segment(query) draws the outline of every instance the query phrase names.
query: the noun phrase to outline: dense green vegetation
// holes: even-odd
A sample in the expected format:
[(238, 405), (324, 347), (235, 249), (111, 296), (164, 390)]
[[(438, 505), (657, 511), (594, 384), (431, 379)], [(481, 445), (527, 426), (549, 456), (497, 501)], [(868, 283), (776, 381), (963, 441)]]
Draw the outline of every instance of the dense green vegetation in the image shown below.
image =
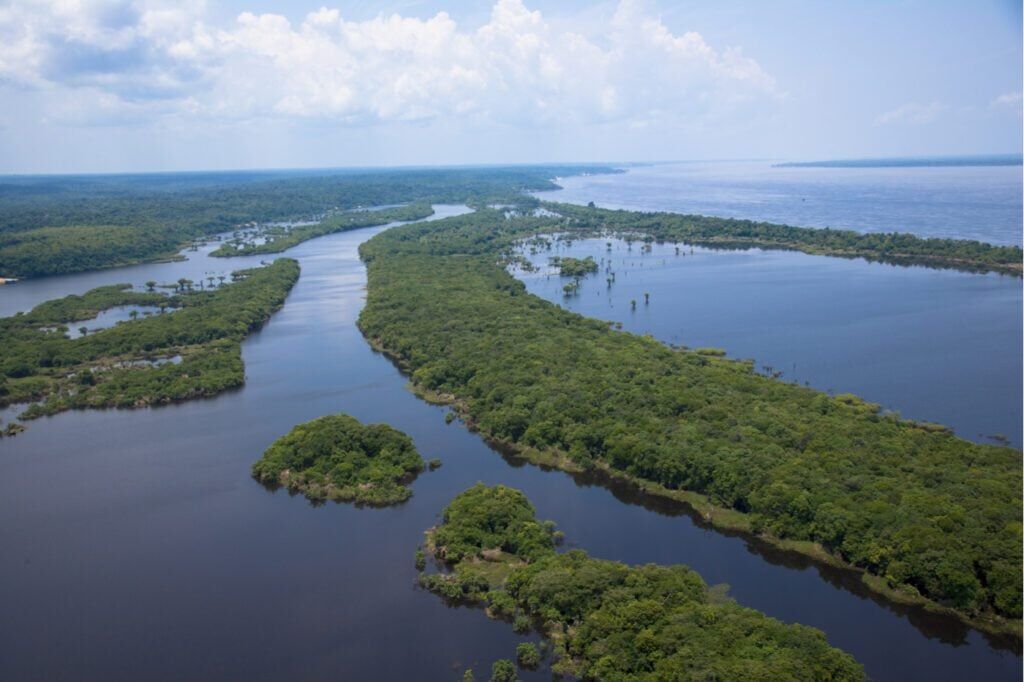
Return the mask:
[[(347, 216), (342, 212), (373, 206), (461, 202), (481, 207), (498, 201), (521, 213), (537, 210), (542, 203), (519, 193), (556, 188), (549, 178), (588, 172), (617, 172), (605, 167), (569, 166), (362, 171), (328, 171), (107, 176), (0, 177), (0, 277), (30, 277), (68, 273), (173, 257), (188, 242), (249, 224), (331, 217), (315, 226), (278, 231), (271, 246), (223, 246), (218, 255), (278, 252), (314, 235), (356, 227), (370, 215)], [(872, 258), (896, 262), (1020, 273), (1022, 255), (1019, 247), (997, 247), (973, 241), (918, 238), (908, 234), (862, 234), (850, 231), (807, 229), (749, 221), (664, 213), (637, 213), (558, 204), (543, 204), (544, 210), (557, 210), (579, 226), (625, 231), (641, 230), (650, 238), (735, 247), (756, 246), (797, 249), (813, 253)], [(423, 217), (422, 210), (404, 207), (408, 214)]]
[(0, 277), (32, 277), (83, 271), (169, 257), (188, 242), (251, 223), (308, 219), (351, 209), (407, 203), (483, 203), (520, 192), (556, 188), (549, 178), (587, 172), (615, 172), (608, 168), (579, 166), (538, 166), (526, 167), (358, 171), (307, 171), (39, 177), (0, 177)]
[[(212, 395), (245, 382), (239, 341), (263, 324), (281, 304), (300, 273), (296, 261), (281, 258), (269, 266), (234, 272), (235, 282), (200, 291), (185, 291), (169, 296), (154, 292), (134, 292), (126, 285), (108, 286), (41, 304), (28, 313), (0, 319), (0, 405), (41, 400), (22, 416), (28, 418), (74, 408), (144, 406)], [(73, 339), (66, 337), (67, 323), (92, 317), (102, 310), (126, 304), (151, 306), (161, 313), (141, 317)]]
[(614, 331), (608, 324), (576, 315), (531, 295), (504, 268), (513, 243), (538, 232), (573, 231), (573, 224), (553, 218), (506, 218), (502, 212), (484, 211), (448, 220), (393, 228), (364, 244), (360, 252), (368, 264), (368, 302), (358, 321), (366, 337), (402, 364), (418, 389), (450, 403), (485, 436), (510, 444), (532, 459), (571, 469), (595, 467), (639, 482), (648, 492), (685, 500), (701, 509), (713, 524), (752, 532), (824, 560), (839, 561), (866, 569), (871, 586), (907, 600), (930, 599), (987, 628), (1016, 630), (1021, 612), (1021, 454), (1018, 450), (963, 441), (942, 428), (903, 420), (851, 395), (833, 396), (757, 374), (749, 363), (666, 346), (654, 340)]
[(70, 226), (66, 227), (48, 227), (16, 232), (0, 232), (0, 276), (28, 277), (73, 272), (125, 265), (146, 260), (157, 260), (175, 258), (184, 236), (171, 232), (148, 228), (125, 226)]
[(424, 469), (424, 462), (409, 436), (385, 424), (363, 425), (351, 416), (339, 414), (322, 417), (296, 427), (273, 443), (253, 466), (253, 474), (260, 482), (272, 486), (284, 486), (293, 492), (300, 492), (312, 501), (335, 500), (378, 506), (399, 503), (409, 498), (413, 492), (405, 485)]
[[(277, 225), (269, 225), (251, 235), (245, 235), (224, 243), (209, 255), (223, 257), (259, 254), (278, 253), (307, 240), (333, 233), (368, 227), (383, 225), (391, 222), (420, 220), (433, 214), (433, 209), (429, 202), (375, 210), (364, 210), (333, 214), (315, 223), (288, 227)], [(253, 236), (262, 239), (262, 243), (254, 243)]]
[(806, 228), (745, 220), (670, 213), (651, 213), (602, 209), (565, 204), (543, 203), (547, 209), (560, 213), (577, 229), (624, 234), (635, 233), (651, 240), (740, 248), (757, 247), (793, 249), (813, 254), (864, 258), (902, 264), (917, 264), (973, 270), (1006, 272), (1021, 275), (1023, 251), (1017, 246), (995, 246), (977, 241), (919, 237), (906, 233), (862, 233), (849, 230)]
[[(456, 497), (445, 510), (442, 524), (428, 532), (427, 545), (437, 558), (450, 564), (452, 571), (446, 574), (421, 574), (420, 584), (452, 600), (486, 603), (489, 615), (511, 619), (518, 630), (536, 626), (553, 643), (556, 672), (588, 680), (740, 679), (751, 680), (863, 680), (863, 670), (849, 655), (829, 646), (821, 631), (798, 625), (788, 625), (730, 601), (721, 589), (709, 588), (694, 571), (684, 566), (627, 566), (621, 563), (596, 559), (579, 550), (558, 555), (552, 523), (536, 521), (534, 508), (521, 492), (500, 485), (491, 487), (478, 484)], [(537, 649), (528, 644), (517, 649), (517, 658), (524, 667), (538, 664)]]
[(555, 256), (550, 259), (552, 265), (558, 268), (560, 275), (564, 277), (582, 277), (598, 271), (598, 263), (590, 255), (583, 259), (579, 259), (572, 257), (563, 257)]

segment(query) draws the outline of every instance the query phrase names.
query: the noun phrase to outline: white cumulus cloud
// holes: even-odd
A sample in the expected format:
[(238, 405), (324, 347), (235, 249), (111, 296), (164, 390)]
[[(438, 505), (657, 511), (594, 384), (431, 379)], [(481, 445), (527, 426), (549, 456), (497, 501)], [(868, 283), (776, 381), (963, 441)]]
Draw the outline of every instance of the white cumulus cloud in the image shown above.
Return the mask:
[(621, 120), (642, 124), (658, 119), (685, 120), (729, 113), (749, 101), (778, 97), (776, 81), (738, 47), (713, 47), (697, 32), (673, 33), (660, 19), (632, 0), (622, 0), (610, 20), (565, 30), (518, 0), (497, 0), (483, 26), (461, 26), (445, 11), (425, 19), (392, 14), (365, 20), (346, 20), (342, 9), (323, 8), (294, 23), (282, 15), (243, 13), (227, 25), (213, 25), (201, 1), (141, 0), (15, 0), (0, 7), (0, 81), (21, 88), (67, 93), (67, 115), (91, 122), (117, 116), (172, 115), (227, 120), (274, 117), (322, 120), (353, 125), (456, 117), (505, 124), (568, 125)]

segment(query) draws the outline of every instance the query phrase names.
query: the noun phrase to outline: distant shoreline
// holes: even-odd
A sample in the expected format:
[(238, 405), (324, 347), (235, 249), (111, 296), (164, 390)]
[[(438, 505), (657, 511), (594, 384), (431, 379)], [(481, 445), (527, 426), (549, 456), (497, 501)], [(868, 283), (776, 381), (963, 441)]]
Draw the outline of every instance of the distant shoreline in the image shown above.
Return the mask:
[(930, 157), (876, 158), (794, 162), (785, 162), (773, 164), (775, 168), (800, 168), (804, 167), (835, 168), (874, 168), (897, 167), (951, 167), (974, 166), (1019, 166), (1024, 164), (1024, 154), (995, 154), (989, 155)]

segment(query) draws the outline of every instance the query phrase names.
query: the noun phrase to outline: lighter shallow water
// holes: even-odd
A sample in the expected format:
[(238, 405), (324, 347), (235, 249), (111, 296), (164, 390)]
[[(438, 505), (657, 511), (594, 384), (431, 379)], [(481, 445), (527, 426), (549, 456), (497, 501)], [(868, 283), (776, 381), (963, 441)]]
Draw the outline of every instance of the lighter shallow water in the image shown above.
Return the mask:
[[(879, 604), (859, 590), (855, 578), (702, 527), (677, 507), (644, 503), (628, 489), (615, 489), (505, 459), (457, 423), (445, 426), (444, 409), (421, 402), (405, 389), (405, 379), (385, 358), (372, 352), (354, 325), (364, 297), (365, 271), (357, 256), (358, 244), (385, 228), (372, 228), (315, 239), (287, 252), (301, 262), (302, 275), (281, 311), (243, 345), (248, 384), (218, 398), (153, 409), (71, 412), (30, 423), (24, 435), (0, 441), (0, 603), (0, 678), (21, 680), (456, 679), (468, 663), (484, 679), (494, 658), (512, 657), (520, 636), (476, 610), (449, 608), (433, 595), (414, 589), (413, 550), (448, 500), (477, 481), (508, 484), (526, 491), (541, 517), (556, 520), (569, 542), (599, 556), (629, 562), (689, 563), (711, 583), (727, 582), (738, 601), (783, 619), (822, 627), (832, 643), (853, 653), (876, 679), (1016, 679), (1020, 657), (991, 647), (987, 639), (945, 619)], [(249, 478), (249, 466), (271, 442), (297, 423), (341, 410), (367, 422), (385, 421), (411, 434), (425, 458), (441, 458), (444, 466), (415, 480), (412, 500), (399, 507), (375, 510), (332, 504), (317, 508), (282, 492), (270, 493)], [(22, 283), (0, 295), (6, 309), (24, 309), (41, 300), (111, 282), (165, 281), (249, 265), (256, 259), (209, 260), (200, 252), (192, 260)]]

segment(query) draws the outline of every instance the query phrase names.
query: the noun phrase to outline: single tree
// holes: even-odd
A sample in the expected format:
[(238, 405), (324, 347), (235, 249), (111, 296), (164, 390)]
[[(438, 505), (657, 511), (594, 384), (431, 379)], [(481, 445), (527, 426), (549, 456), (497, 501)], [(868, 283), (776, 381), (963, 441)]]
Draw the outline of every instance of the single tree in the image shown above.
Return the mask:
[(491, 682), (519, 682), (514, 664), (509, 659), (500, 659), (492, 664)]
[(540, 662), (540, 653), (535, 644), (529, 642), (519, 643), (516, 650), (517, 654), (517, 661), (520, 667), (528, 669), (536, 668)]

